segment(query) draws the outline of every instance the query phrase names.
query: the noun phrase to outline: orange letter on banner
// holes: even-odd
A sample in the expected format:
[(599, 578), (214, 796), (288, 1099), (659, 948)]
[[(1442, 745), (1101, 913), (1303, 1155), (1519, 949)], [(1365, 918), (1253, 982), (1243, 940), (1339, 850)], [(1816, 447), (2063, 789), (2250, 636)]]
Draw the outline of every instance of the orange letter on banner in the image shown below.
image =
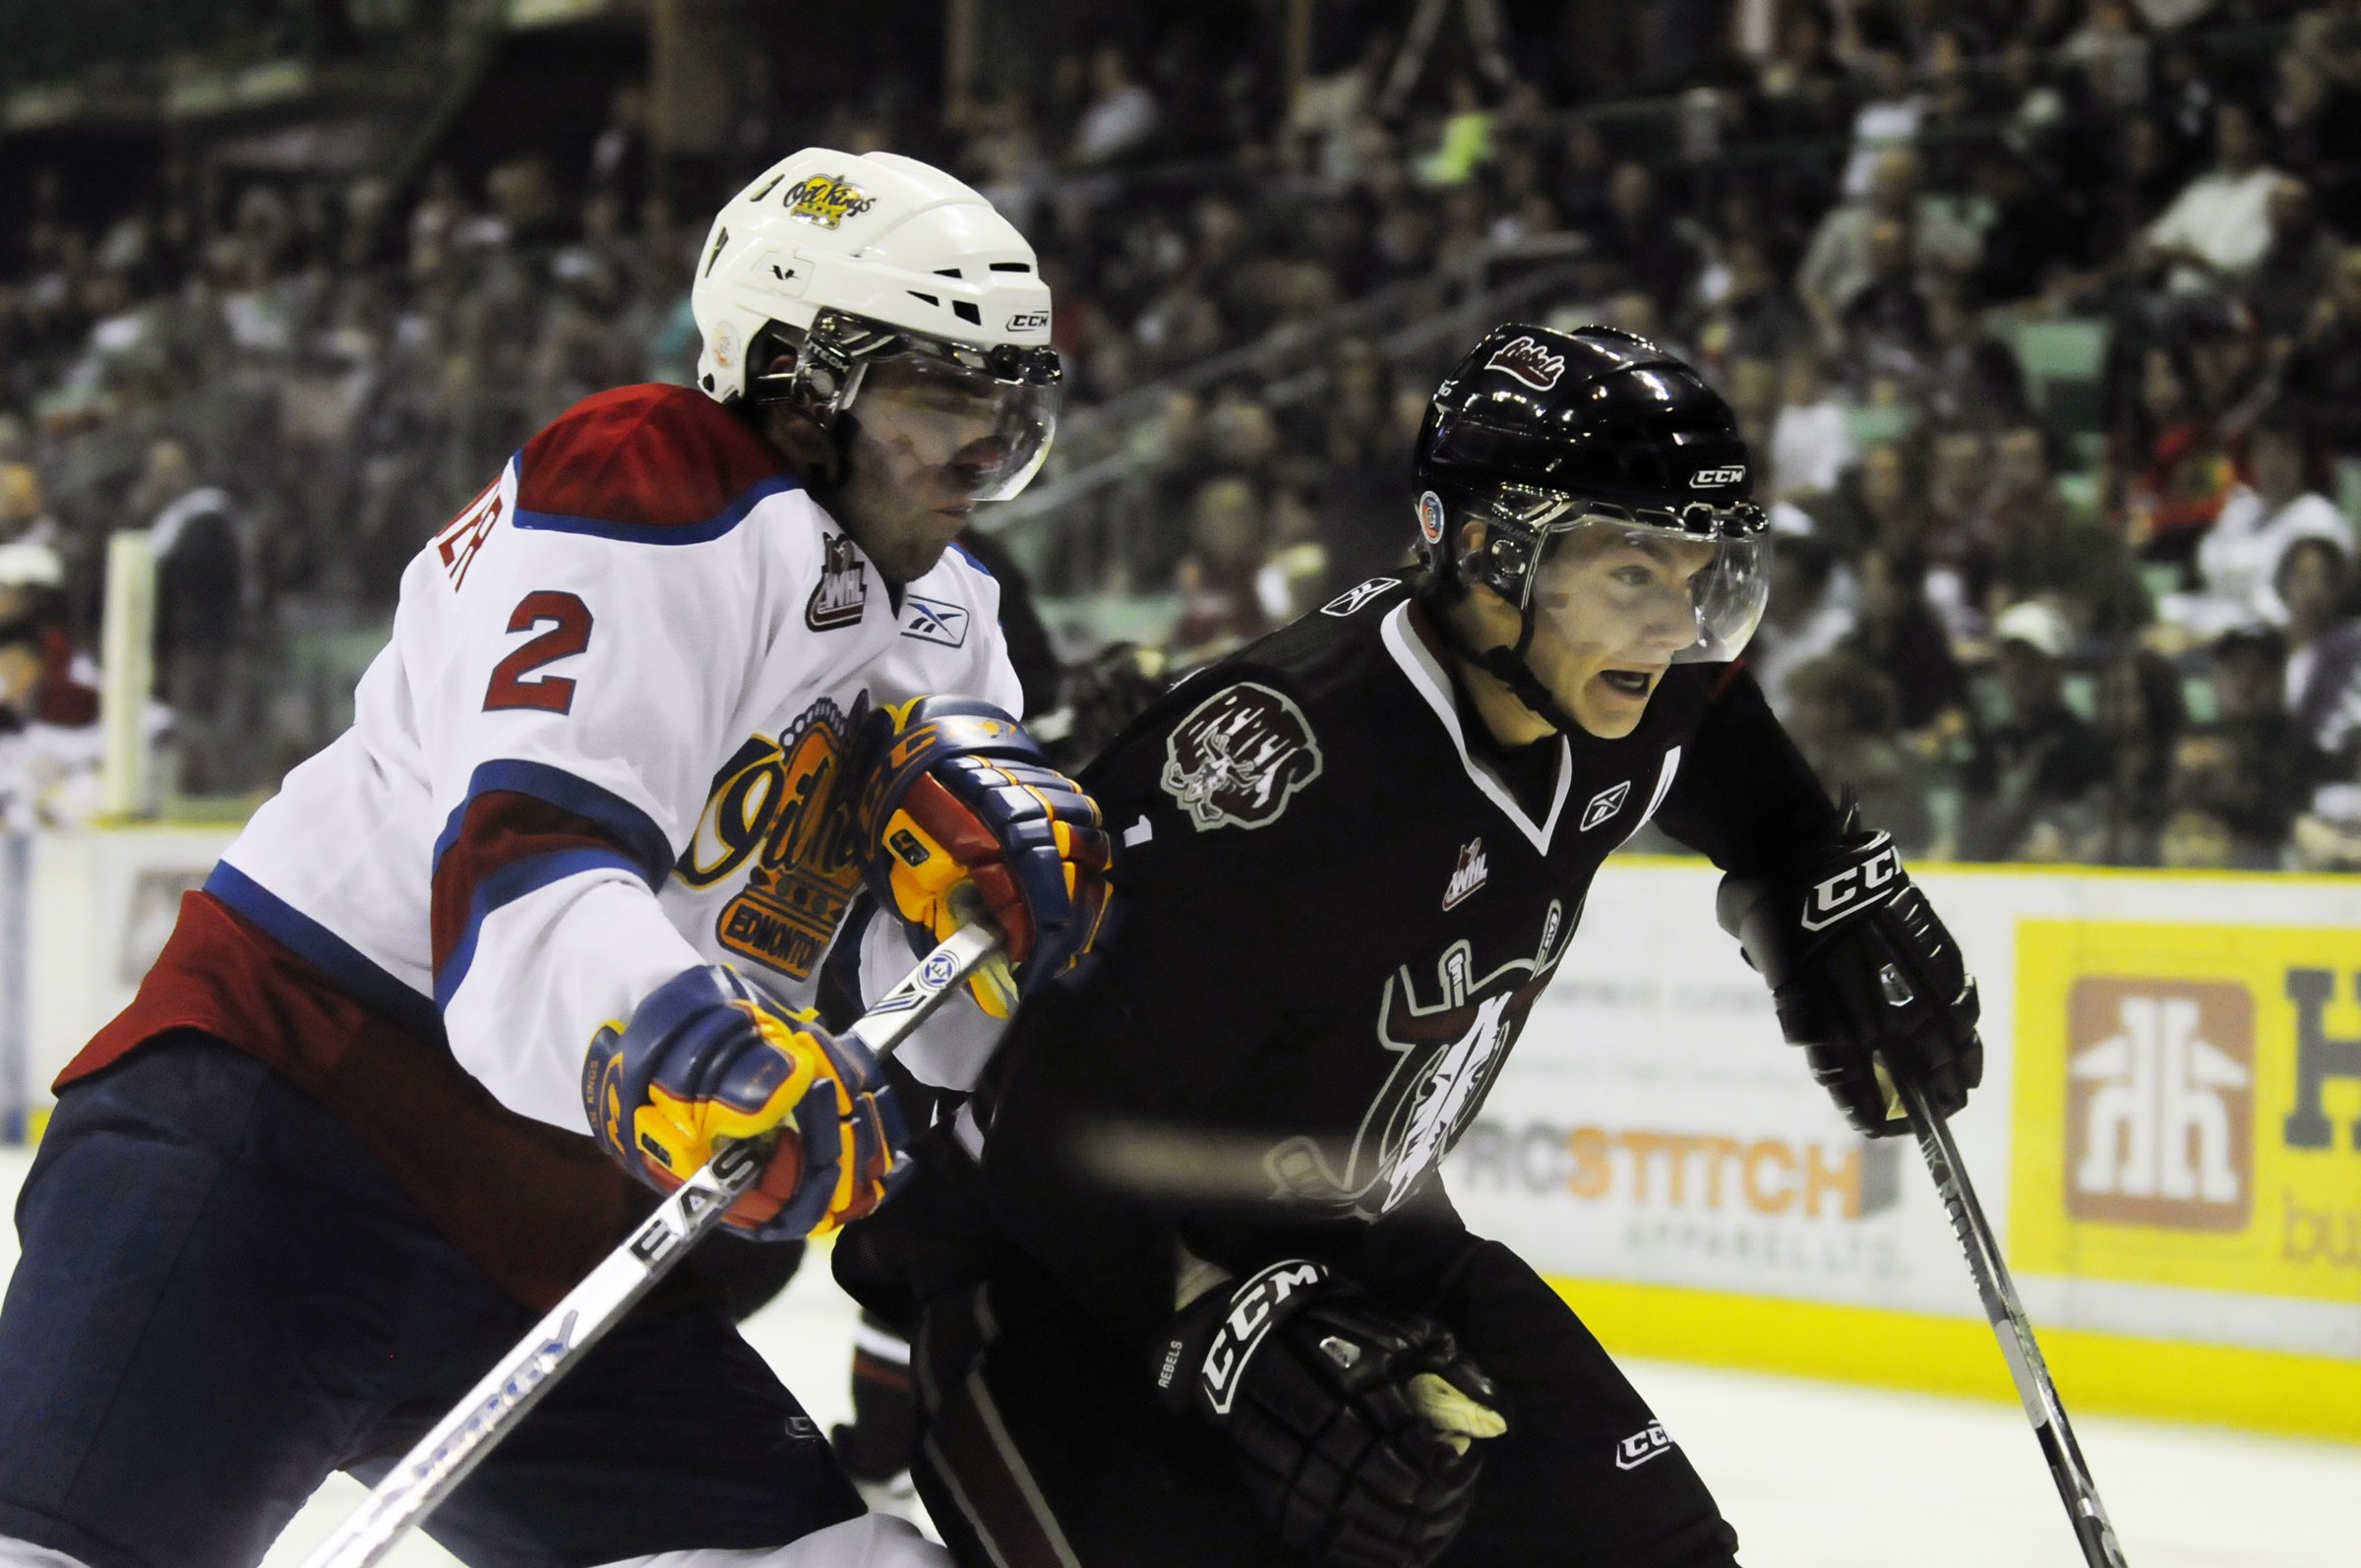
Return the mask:
[[(1781, 1139), (1763, 1139), (1746, 1150), (1743, 1166), (1743, 1182), (1747, 1202), (1757, 1213), (1782, 1214), (1793, 1205), (1795, 1198), (1792, 1181), (1795, 1160), (1791, 1149)], [(1761, 1181), (1761, 1169), (1766, 1160), (1776, 1163), (1782, 1174), (1777, 1190), (1766, 1191)]]
[(1861, 1192), (1861, 1156), (1858, 1145), (1847, 1151), (1842, 1164), (1831, 1170), (1823, 1164), (1823, 1146), (1815, 1142), (1808, 1147), (1805, 1186), (1805, 1210), (1812, 1217), (1819, 1217), (1822, 1195), (1831, 1193), (1839, 1200), (1845, 1218), (1857, 1218), (1860, 1212)]
[(1568, 1134), (1567, 1143), (1574, 1157), (1574, 1168), (1566, 1182), (1568, 1190), (1578, 1197), (1592, 1200), (1605, 1196), (1611, 1188), (1612, 1168), (1609, 1139), (1602, 1129), (1584, 1125)]

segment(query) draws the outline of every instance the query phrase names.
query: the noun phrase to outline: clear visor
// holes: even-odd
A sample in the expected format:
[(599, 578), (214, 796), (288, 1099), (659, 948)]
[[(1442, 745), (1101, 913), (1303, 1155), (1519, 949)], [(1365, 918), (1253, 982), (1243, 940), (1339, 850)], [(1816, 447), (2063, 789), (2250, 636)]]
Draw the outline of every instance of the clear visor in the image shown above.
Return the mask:
[(1544, 530), (1530, 576), (1529, 601), (1540, 629), (1568, 650), (1644, 670), (1666, 663), (1728, 661), (1741, 653), (1762, 618), (1769, 592), (1769, 557), (1763, 537), (1703, 535), (1695, 531), (1589, 514)]
[(977, 502), (1008, 500), (1020, 493), (1045, 461), (1059, 417), (1059, 390), (1055, 382), (1005, 379), (915, 347), (858, 362), (839, 409), (854, 416), (863, 441), (878, 444), (893, 471), (912, 477), (931, 476)]

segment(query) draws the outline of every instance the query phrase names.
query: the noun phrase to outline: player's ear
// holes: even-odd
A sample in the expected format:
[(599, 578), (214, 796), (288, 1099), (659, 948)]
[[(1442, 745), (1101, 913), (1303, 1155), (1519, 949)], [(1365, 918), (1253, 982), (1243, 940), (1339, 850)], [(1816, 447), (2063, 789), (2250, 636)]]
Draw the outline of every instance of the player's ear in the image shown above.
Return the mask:
[(785, 454), (794, 473), (806, 483), (835, 480), (839, 453), (833, 441), (815, 421), (801, 411), (783, 403), (772, 403), (764, 409), (763, 432)]
[(1460, 538), (1461, 554), (1463, 558), (1474, 554), (1482, 549), (1488, 535), (1484, 522), (1479, 517), (1468, 517), (1460, 523)]

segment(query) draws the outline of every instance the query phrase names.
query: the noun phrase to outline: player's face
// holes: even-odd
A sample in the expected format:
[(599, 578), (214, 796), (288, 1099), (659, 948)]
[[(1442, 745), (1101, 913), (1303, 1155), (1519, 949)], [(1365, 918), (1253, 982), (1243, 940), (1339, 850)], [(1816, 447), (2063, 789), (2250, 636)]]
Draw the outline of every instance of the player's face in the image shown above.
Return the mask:
[(1715, 562), (1715, 545), (1606, 527), (1585, 526), (1571, 531), (1545, 551), (1534, 581), (1535, 635), (1525, 662), (1564, 708), (1589, 734), (1604, 739), (1621, 739), (1637, 727), (1652, 695), (1674, 656), (1700, 642), (1696, 579)]
[(1031, 459), (1031, 450), (1048, 437), (1037, 409), (1000, 383), (907, 354), (870, 365), (848, 415), (854, 427), (847, 471), (833, 508), (880, 572), (895, 582), (909, 582), (933, 568), (954, 536), (967, 526), (977, 502), (998, 494), (1013, 464)]

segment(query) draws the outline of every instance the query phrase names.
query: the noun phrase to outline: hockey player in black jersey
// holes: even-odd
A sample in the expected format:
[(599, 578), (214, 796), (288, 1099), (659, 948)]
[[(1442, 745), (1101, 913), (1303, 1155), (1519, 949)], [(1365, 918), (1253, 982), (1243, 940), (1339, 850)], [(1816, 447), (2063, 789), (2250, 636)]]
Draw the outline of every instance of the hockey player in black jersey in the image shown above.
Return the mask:
[(927, 1421), (918, 1480), (957, 1556), (978, 1568), (1142, 1568), (1266, 1565), (1703, 1568), (1733, 1563), (1737, 1539), (1692, 1468), (1567, 1304), (1508, 1248), (1467, 1233), (1437, 1176), (1573, 938), (1601, 861), (1650, 819), (1725, 871), (1720, 913), (1771, 983), (1781, 1023), (1855, 1124), (1871, 1136), (1904, 1130), (1884, 1075), (1912, 1074), (1948, 1115), (1981, 1076), (1974, 991), (1951, 939), (1884, 838), (1843, 820), (1736, 660), (1766, 599), (1765, 530), (1730, 411), (1689, 367), (1625, 332), (1503, 326), (1483, 338), (1436, 392), (1416, 452), (1422, 571), (1372, 579), (1180, 686), (1130, 727), (1085, 776), (1120, 849), (1117, 915), (1094, 967), (1023, 1009), (978, 1094), (903, 1198), (838, 1245), (839, 1277), (877, 1297), (897, 1278), (924, 1323), (913, 1364)]

